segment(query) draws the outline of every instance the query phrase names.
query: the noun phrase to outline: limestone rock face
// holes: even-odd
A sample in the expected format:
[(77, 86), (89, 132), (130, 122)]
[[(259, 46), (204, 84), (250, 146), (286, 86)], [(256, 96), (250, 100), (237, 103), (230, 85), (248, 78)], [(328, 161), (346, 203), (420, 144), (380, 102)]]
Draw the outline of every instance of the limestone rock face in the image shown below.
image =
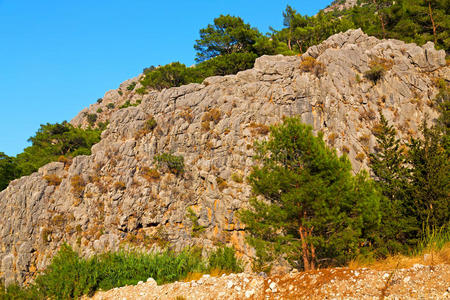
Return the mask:
[[(254, 68), (234, 75), (208, 78), (201, 84), (194, 84), (141, 95), (134, 92), (139, 86), (128, 88), (137, 78), (127, 81), (117, 90), (107, 92), (101, 103), (94, 104), (72, 120), (73, 125), (86, 126), (84, 112), (90, 113), (113, 102), (116, 107), (100, 114), (100, 120), (110, 122), (99, 143), (93, 146), (91, 156), (78, 156), (70, 162), (48, 164), (29, 176), (15, 180), (0, 195), (0, 275), (8, 283), (16, 281), (23, 284), (47, 265), (62, 243), (67, 242), (84, 255), (127, 247), (154, 249), (166, 247), (177, 250), (194, 244), (210, 249), (221, 242), (236, 246), (239, 255), (250, 256), (254, 253), (245, 243), (245, 226), (237, 219), (237, 211), (247, 205), (251, 190), (242, 179), (251, 171), (254, 140), (266, 138), (268, 125), (280, 123), (285, 116), (299, 116), (317, 131), (321, 129), (328, 144), (336, 149), (339, 154), (347, 153), (356, 172), (367, 166), (367, 158), (376, 143), (370, 128), (377, 122), (379, 109), (395, 125), (403, 138), (416, 134), (420, 123), (426, 115), (431, 119), (437, 115), (430, 105), (437, 91), (434, 81), (436, 77), (450, 78), (444, 51), (436, 51), (430, 42), (422, 47), (393, 40), (380, 40), (366, 35), (360, 30), (352, 30), (331, 37), (320, 45), (312, 47), (301, 57), (265, 56), (257, 59)], [(154, 157), (162, 152), (184, 156), (185, 172), (177, 175), (156, 168)], [(363, 77), (374, 61), (381, 62), (387, 67), (384, 77), (376, 83)], [(322, 72), (303, 71), (302, 62), (309, 56), (316, 58), (315, 64), (323, 65)], [(119, 105), (128, 100), (133, 104), (137, 99), (142, 101), (138, 106), (119, 109)], [(150, 131), (145, 123), (152, 118), (156, 119), (157, 127)], [(51, 181), (47, 175), (60, 178), (60, 184)]]

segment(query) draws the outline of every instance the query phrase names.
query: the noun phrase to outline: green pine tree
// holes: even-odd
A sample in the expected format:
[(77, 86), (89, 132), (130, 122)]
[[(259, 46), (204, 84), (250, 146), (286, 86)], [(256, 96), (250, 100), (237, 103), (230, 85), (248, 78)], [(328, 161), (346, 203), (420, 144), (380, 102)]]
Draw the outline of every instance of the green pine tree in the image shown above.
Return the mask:
[(377, 139), (376, 152), (370, 155), (370, 166), (375, 176), (375, 178), (382, 192), (385, 197), (381, 204), (381, 209), (382, 215), (379, 235), (376, 241), (376, 247), (378, 252), (384, 255), (389, 253), (404, 252), (408, 250), (410, 245), (414, 244), (418, 229), (417, 221), (414, 217), (410, 194), (410, 186), (408, 180), (410, 170), (407, 168), (406, 159), (402, 145), (400, 141), (396, 136), (396, 131), (394, 127), (390, 125), (382, 113), (380, 111), (380, 122), (373, 128), (373, 132)]
[(351, 172), (351, 165), (346, 156), (338, 157), (335, 151), (326, 147), (321, 134), (317, 138), (313, 133), (311, 127), (304, 124), (297, 118), (287, 118), (282, 125), (271, 128), (270, 139), (256, 145), (256, 159), (258, 164), (248, 178), (256, 197), (250, 201), (250, 208), (241, 212), (241, 219), (245, 223), (250, 234), (248, 241), (256, 250), (260, 265), (265, 265), (281, 254), (295, 266), (307, 269), (313, 269), (318, 266), (342, 264), (356, 255), (363, 244), (368, 244), (370, 238), (374, 236), (379, 219), (378, 208), (381, 197), (365, 173), (353, 176)]

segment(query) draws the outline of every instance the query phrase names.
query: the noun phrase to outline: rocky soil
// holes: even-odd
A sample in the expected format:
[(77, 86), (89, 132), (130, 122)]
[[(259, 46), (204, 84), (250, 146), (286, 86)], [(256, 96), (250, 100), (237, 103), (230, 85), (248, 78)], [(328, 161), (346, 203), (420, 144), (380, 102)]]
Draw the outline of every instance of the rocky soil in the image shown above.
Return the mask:
[(197, 281), (185, 282), (179, 282), (158, 286), (154, 280), (150, 279), (135, 286), (128, 286), (104, 292), (97, 292), (91, 299), (95, 300), (118, 299), (158, 299), (162, 300), (187, 299), (197, 300), (204, 299), (385, 299), (450, 299), (450, 265), (428, 266), (417, 264), (411, 268), (386, 271), (378, 271), (365, 268), (361, 269), (338, 268), (304, 272), (293, 271), (288, 274), (270, 277), (243, 273), (226, 275), (219, 277), (212, 277), (205, 275)]
[[(95, 103), (83, 111), (71, 121), (73, 125), (87, 126), (87, 114), (98, 112), (99, 121), (110, 121), (100, 142), (92, 147), (92, 155), (75, 157), (72, 161), (50, 163), (31, 175), (13, 181), (0, 195), (0, 277), (7, 283), (24, 283), (45, 267), (63, 242), (67, 242), (84, 255), (127, 247), (154, 249), (166, 247), (176, 250), (199, 244), (207, 251), (220, 244), (233, 245), (244, 260), (252, 256), (254, 251), (245, 244), (245, 225), (238, 220), (236, 212), (247, 205), (251, 192), (244, 179), (251, 171), (254, 141), (267, 137), (269, 125), (279, 123), (285, 116), (299, 116), (317, 131), (323, 131), (325, 140), (340, 154), (347, 153), (355, 172), (367, 167), (367, 157), (374, 150), (375, 140), (372, 129), (377, 122), (379, 110), (396, 126), (402, 139), (417, 134), (419, 125), (426, 115), (430, 121), (437, 115), (432, 100), (438, 91), (436, 82), (440, 77), (450, 81), (450, 69), (446, 64), (444, 50), (437, 51), (431, 42), (421, 47), (395, 40), (380, 40), (366, 35), (359, 29), (332, 36), (300, 57), (264, 56), (257, 59), (254, 68), (234, 75), (207, 78), (203, 83), (150, 92), (144, 95), (138, 93), (139, 84), (132, 85), (139, 77), (127, 81), (116, 90), (107, 91), (101, 103)], [(153, 157), (164, 152), (184, 157), (185, 173), (176, 175), (156, 167)], [(365, 78), (364, 74), (375, 63), (382, 63), (385, 69), (385, 76), (376, 82)], [(158, 126), (150, 131), (146, 126), (146, 122), (154, 117)], [(119, 108), (125, 102), (136, 103), (137, 107)], [(55, 176), (62, 180), (60, 184), (48, 179)]]

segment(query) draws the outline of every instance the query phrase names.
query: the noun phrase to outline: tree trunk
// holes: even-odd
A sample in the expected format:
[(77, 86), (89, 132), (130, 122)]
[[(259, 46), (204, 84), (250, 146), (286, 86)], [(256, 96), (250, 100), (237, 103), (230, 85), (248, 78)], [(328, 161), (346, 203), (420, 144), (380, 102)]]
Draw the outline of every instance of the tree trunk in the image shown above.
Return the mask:
[(429, 11), (430, 18), (432, 23), (433, 29), (434, 40), (435, 46), (437, 45), (437, 41), (436, 28), (432, 13), (431, 2), (432, 1), (428, 1)]
[(373, 2), (375, 5), (377, 9), (378, 16), (382, 27), (383, 37), (384, 38), (386, 38), (386, 34), (384, 21), (378, 7), (376, 0), (373, 0)]
[(312, 234), (313, 228), (309, 229), (309, 230), (302, 226), (300, 226), (299, 231), (302, 247), (302, 255), (304, 266), (305, 271), (312, 270), (316, 269), (315, 268), (315, 249), (313, 245), (308, 245), (307, 238), (311, 236)]

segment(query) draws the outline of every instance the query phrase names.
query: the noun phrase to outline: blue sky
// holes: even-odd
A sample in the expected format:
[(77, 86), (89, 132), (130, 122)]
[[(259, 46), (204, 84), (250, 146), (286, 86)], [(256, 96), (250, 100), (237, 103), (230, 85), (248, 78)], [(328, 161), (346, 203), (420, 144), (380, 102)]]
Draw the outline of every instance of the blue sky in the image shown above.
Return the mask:
[(262, 32), (267, 32), (270, 25), (277, 29), (282, 28), (282, 12), (288, 3), (303, 14), (312, 15), (329, 4), (331, 0), (302, 1), (204, 0), (181, 1), (177, 0), (154, 1), (148, 0), (79, 0), (75, 1), (55, 0), (0, 0), (0, 151), (14, 156), (28, 146), (27, 139), (34, 134), (41, 124), (59, 122), (73, 118), (78, 112), (104, 95), (106, 91), (117, 88), (120, 83), (141, 73), (144, 67), (178, 61), (190, 65), (194, 63), (195, 53), (193, 46), (200, 30), (221, 14), (229, 14), (239, 16)]

